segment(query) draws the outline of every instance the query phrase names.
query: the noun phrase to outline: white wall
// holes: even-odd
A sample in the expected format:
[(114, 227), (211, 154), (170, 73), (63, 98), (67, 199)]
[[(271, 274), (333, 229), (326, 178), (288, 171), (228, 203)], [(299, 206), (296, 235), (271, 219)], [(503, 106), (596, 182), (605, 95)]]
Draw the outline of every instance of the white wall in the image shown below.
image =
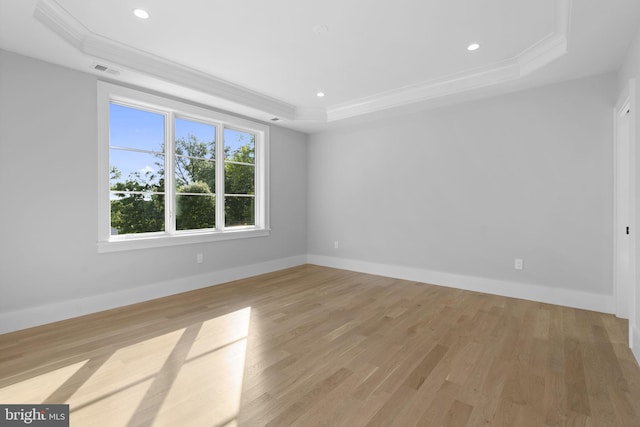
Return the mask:
[[(616, 76), (609, 75), (569, 82), (407, 116), (391, 121), (380, 121), (311, 136), (309, 148), (309, 259), (315, 263), (569, 305), (611, 312), (612, 307), (612, 108), (615, 102)], [(514, 270), (514, 258), (524, 258), (524, 271)]]
[[(640, 191), (640, 107), (640, 94), (637, 87), (640, 82), (640, 31), (638, 31), (635, 38), (632, 42), (618, 77), (618, 89), (621, 94), (630, 79), (635, 79), (636, 90), (635, 97), (635, 103), (636, 109), (633, 113), (635, 118), (635, 151), (636, 155), (635, 159), (636, 169), (636, 191)], [(640, 362), (640, 274), (636, 274), (635, 294), (633, 298), (633, 302), (634, 306), (631, 311), (630, 322), (630, 334), (632, 338), (632, 349), (637, 360)], [(638, 216), (640, 213), (640, 195), (636, 193), (636, 202), (635, 211)], [(636, 254), (640, 254), (640, 239), (636, 233)], [(640, 261), (636, 260), (636, 267), (640, 268)], [(640, 224), (640, 220), (636, 217), (636, 226)]]
[[(306, 259), (306, 180), (307, 136), (301, 133), (271, 126), (271, 236), (267, 237), (106, 254), (97, 254), (97, 158), (96, 77), (0, 50), (0, 186), (2, 193), (0, 219), (3, 229), (0, 241), (0, 332), (11, 330), (248, 276), (303, 263)], [(204, 264), (196, 264), (196, 252), (204, 253)]]

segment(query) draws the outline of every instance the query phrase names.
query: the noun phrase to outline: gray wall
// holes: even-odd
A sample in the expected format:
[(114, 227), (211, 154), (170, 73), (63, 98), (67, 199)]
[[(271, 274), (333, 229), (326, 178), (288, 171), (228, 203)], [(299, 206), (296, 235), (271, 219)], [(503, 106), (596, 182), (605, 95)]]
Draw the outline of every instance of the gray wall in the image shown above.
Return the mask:
[[(236, 269), (236, 275), (245, 266), (273, 262), (273, 266), (284, 265), (297, 259), (304, 261), (306, 252), (306, 182), (307, 136), (301, 133), (271, 126), (271, 236), (166, 248), (101, 254), (97, 254), (97, 156), (96, 77), (7, 52), (0, 51), (0, 187), (3, 193), (0, 219), (3, 229), (0, 246), (0, 315), (12, 311), (90, 298), (85, 308), (82, 301), (74, 306), (63, 305), (49, 313), (52, 318), (63, 309), (73, 311), (72, 315), (102, 307), (95, 302), (103, 295), (111, 295), (112, 306), (130, 301), (205, 285), (221, 270)], [(205, 263), (198, 265), (195, 261), (196, 252), (203, 252)], [(171, 284), (154, 290), (158, 283)], [(120, 292), (123, 297), (112, 297)]]
[[(342, 259), (379, 263), (495, 280), (606, 295), (612, 295), (612, 110), (615, 100), (616, 76), (600, 76), (449, 107), (311, 136), (309, 148), (309, 256), (332, 257), (334, 266)], [(524, 271), (514, 270), (514, 258), (524, 258)]]

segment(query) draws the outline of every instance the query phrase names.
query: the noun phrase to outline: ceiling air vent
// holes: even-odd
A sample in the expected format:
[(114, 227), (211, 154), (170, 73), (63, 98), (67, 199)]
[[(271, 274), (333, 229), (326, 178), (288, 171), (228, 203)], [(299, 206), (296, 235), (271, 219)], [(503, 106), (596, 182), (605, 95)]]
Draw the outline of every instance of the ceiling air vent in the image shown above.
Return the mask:
[(117, 70), (101, 64), (93, 63), (92, 68), (98, 71), (102, 72), (106, 72), (110, 74), (117, 75), (121, 73)]

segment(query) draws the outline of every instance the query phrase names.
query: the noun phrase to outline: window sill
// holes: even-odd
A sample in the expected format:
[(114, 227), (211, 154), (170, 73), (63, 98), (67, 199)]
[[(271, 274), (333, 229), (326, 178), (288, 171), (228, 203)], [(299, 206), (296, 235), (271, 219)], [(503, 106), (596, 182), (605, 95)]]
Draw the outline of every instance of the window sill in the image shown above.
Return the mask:
[(239, 229), (237, 230), (227, 230), (223, 232), (215, 232), (180, 234), (170, 236), (165, 234), (150, 236), (122, 238), (113, 238), (107, 241), (100, 241), (96, 244), (98, 253), (104, 253), (145, 249), (212, 242), (219, 241), (270, 236), (270, 229)]

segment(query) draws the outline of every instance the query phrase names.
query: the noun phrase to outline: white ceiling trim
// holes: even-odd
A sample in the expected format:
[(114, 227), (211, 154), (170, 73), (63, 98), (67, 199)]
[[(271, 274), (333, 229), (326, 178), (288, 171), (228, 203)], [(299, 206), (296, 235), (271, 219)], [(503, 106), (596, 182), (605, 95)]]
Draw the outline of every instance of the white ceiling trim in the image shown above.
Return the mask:
[(236, 104), (240, 107), (248, 107), (282, 119), (294, 120), (296, 110), (295, 106), (201, 72), (118, 42), (94, 33), (85, 27), (54, 0), (41, 0), (37, 3), (34, 13), (35, 18), (70, 44), (84, 54), (148, 75)]
[(508, 81), (516, 79), (520, 76), (520, 71), (516, 61), (506, 61), (500, 64), (494, 64), (489, 67), (478, 69), (472, 72), (467, 72), (453, 76), (451, 75), (441, 79), (409, 86), (378, 94), (347, 103), (329, 107), (327, 113), (327, 120), (330, 122), (358, 116), (396, 107), (422, 102)]
[(478, 69), (468, 70), (460, 74), (450, 75), (440, 79), (421, 83), (381, 93), (346, 103), (329, 107), (327, 111), (327, 118), (329, 122), (376, 112), (382, 110), (425, 101), (502, 83), (521, 78), (550, 63), (567, 53), (567, 36), (570, 24), (571, 8), (571, 0), (556, 0), (556, 6), (554, 16), (554, 30), (535, 44), (513, 58)]
[(554, 31), (513, 58), (479, 69), (475, 69), (438, 79), (404, 87), (325, 108), (305, 108), (296, 106), (193, 69), (96, 34), (88, 29), (54, 0), (38, 0), (33, 16), (48, 28), (60, 36), (83, 54), (211, 96), (225, 101), (225, 107), (245, 114), (248, 108), (257, 112), (261, 119), (266, 115), (288, 121), (306, 121), (326, 123), (401, 106), (430, 100), (518, 79), (546, 65), (567, 53), (567, 38), (570, 22), (572, 0), (555, 0)]

